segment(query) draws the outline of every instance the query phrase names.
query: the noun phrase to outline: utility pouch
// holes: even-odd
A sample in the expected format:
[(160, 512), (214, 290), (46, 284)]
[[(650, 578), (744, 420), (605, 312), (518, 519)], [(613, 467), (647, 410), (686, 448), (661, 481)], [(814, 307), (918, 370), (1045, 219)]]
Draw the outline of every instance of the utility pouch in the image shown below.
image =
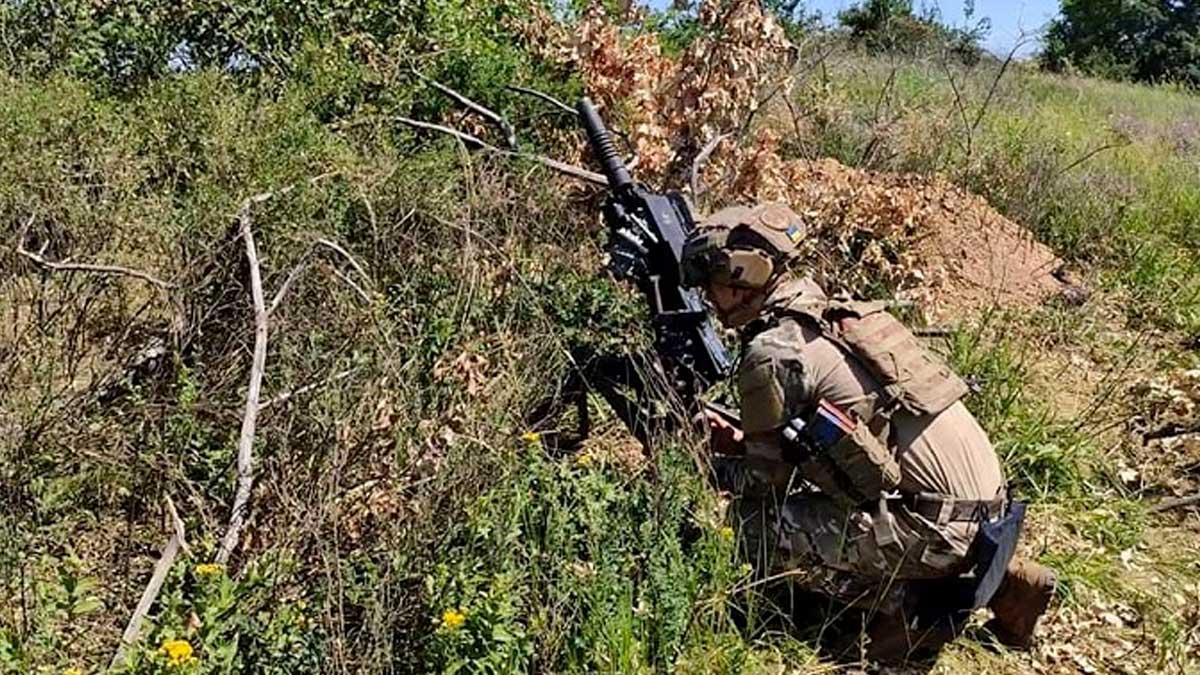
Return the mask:
[(818, 415), (808, 422), (800, 417), (790, 419), (780, 431), (780, 444), (783, 458), (797, 468), (803, 478), (814, 485), (824, 494), (843, 506), (854, 507), (860, 504), (859, 496), (837, 467), (826, 454), (826, 443), (835, 443), (850, 429), (841, 423), (844, 418)]
[(898, 487), (901, 477), (900, 466), (888, 448), (872, 433), (867, 425), (858, 423), (852, 431), (844, 436), (834, 445), (827, 450), (826, 455), (845, 477), (847, 481), (861, 499), (860, 503), (875, 501), (884, 493)]
[(982, 522), (974, 541), (975, 557), (974, 574), (977, 581), (975, 588), (972, 607), (976, 609), (987, 605), (1003, 581), (1009, 563), (1014, 555), (1023, 524), (1026, 506), (1022, 501), (1011, 500), (1006, 515), (992, 522)]
[(868, 425), (856, 422), (831, 403), (821, 400), (809, 423), (797, 418), (788, 421), (781, 432), (781, 443), (785, 459), (797, 466), (803, 476), (837, 501), (848, 506), (860, 507), (879, 499), (882, 494), (895, 488), (900, 483), (900, 467), (888, 448), (871, 432)]
[(954, 404), (969, 391), (968, 386), (936, 355), (920, 343), (905, 325), (888, 312), (886, 303), (850, 301), (806, 301), (791, 303), (781, 310), (785, 313), (803, 319), (858, 360), (882, 386), (889, 402), (898, 405), (916, 416), (937, 414)]
[(927, 628), (949, 621), (960, 627), (964, 624), (972, 611), (987, 605), (1000, 587), (1012, 558), (1022, 529), (1026, 506), (1023, 502), (1011, 500), (1004, 516), (991, 522), (981, 521), (972, 546), (974, 561), (971, 573), (955, 577), (914, 581), (908, 591), (913, 599), (918, 628)]
[(914, 335), (879, 303), (840, 303), (831, 305), (827, 314), (841, 338), (904, 409), (915, 415), (937, 414), (961, 399), (968, 391), (967, 385), (936, 356), (920, 343)]

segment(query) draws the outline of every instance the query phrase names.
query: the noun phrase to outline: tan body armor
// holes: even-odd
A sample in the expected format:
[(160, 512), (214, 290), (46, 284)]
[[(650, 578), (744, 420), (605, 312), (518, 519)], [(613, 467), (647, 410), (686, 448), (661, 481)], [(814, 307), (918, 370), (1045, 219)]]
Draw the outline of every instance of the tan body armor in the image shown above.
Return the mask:
[[(903, 324), (886, 311), (886, 304), (818, 299), (803, 296), (771, 309), (777, 320), (797, 320), (816, 330), (864, 368), (881, 387), (881, 395), (864, 400), (844, 411), (859, 423), (853, 432), (824, 452), (809, 455), (796, 465), (805, 477), (838, 501), (856, 506), (878, 500), (882, 494), (897, 488), (901, 479), (900, 467), (894, 455), (894, 444), (889, 441), (889, 417), (899, 407), (917, 417), (938, 414), (962, 398), (968, 390), (968, 386), (935, 355), (922, 345)], [(777, 414), (770, 404), (761, 410), (749, 411), (747, 429), (774, 426), (781, 422), (783, 403), (780, 399)], [(756, 385), (753, 376), (742, 385), (754, 389)]]

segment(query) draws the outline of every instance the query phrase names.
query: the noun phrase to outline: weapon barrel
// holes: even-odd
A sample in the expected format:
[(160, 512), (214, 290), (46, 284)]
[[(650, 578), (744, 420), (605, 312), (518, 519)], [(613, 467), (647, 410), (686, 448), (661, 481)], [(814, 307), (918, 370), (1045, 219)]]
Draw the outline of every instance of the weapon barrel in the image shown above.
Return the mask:
[(612, 138), (603, 121), (589, 98), (584, 97), (578, 101), (576, 108), (594, 154), (599, 159), (603, 172), (607, 179), (611, 190), (617, 191), (633, 183), (630, 173), (615, 149)]

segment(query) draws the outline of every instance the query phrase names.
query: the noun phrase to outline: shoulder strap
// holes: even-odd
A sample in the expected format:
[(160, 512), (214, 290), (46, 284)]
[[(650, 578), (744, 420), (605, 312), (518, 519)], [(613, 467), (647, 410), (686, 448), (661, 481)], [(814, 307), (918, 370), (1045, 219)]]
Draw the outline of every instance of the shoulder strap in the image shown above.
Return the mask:
[(883, 390), (884, 399), (877, 408), (876, 414), (888, 415), (899, 405), (915, 415), (936, 414), (949, 407), (964, 396), (968, 390), (967, 385), (936, 356), (920, 343), (905, 326), (888, 312), (889, 303), (842, 300), (821, 300), (800, 297), (776, 309), (786, 316), (797, 318), (814, 328), (871, 373)]

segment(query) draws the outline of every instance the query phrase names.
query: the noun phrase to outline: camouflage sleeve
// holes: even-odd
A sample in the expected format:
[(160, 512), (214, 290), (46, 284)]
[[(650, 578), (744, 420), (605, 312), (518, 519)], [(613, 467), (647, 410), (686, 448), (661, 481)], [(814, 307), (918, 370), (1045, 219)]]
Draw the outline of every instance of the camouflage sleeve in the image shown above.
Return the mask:
[(808, 406), (811, 390), (805, 383), (804, 366), (799, 354), (785, 344), (778, 344), (765, 334), (748, 344), (738, 375), (738, 386), (741, 399), (741, 412), (748, 454), (779, 460), (781, 456), (776, 436), (777, 431), (789, 418), (798, 414)]

